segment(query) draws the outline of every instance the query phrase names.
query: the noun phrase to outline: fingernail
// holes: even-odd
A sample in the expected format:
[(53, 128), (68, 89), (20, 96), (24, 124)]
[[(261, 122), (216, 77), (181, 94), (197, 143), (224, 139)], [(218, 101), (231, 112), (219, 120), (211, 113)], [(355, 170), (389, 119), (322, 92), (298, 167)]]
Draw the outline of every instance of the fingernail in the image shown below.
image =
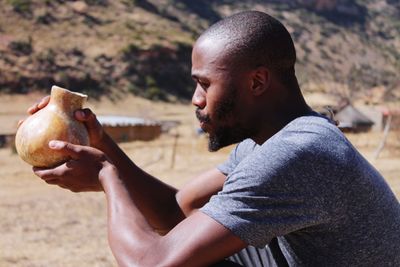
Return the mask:
[(49, 143), (49, 147), (55, 149), (59, 149), (63, 147), (64, 143), (60, 141), (52, 140)]
[(75, 114), (80, 117), (83, 118), (85, 117), (85, 113), (83, 111), (79, 110), (78, 111), (77, 110)]

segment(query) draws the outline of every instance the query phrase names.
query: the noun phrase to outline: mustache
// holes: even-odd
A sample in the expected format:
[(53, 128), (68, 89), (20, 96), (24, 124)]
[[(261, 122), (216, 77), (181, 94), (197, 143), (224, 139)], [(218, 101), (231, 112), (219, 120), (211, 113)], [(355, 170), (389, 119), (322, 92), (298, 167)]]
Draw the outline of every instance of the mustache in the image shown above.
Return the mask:
[(209, 123), (211, 121), (209, 116), (207, 115), (205, 115), (201, 114), (200, 108), (197, 108), (195, 112), (197, 118), (200, 122), (205, 123)]

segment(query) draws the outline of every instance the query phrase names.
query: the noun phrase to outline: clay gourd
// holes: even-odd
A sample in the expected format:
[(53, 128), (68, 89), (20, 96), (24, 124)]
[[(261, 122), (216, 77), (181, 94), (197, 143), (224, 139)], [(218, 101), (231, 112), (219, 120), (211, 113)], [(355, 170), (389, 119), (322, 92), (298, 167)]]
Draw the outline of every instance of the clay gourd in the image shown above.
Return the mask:
[(15, 143), (17, 152), (21, 158), (32, 166), (41, 167), (51, 167), (62, 163), (68, 160), (70, 157), (61, 151), (50, 149), (48, 143), (52, 140), (60, 140), (69, 142), (74, 144), (85, 145), (89, 145), (89, 140), (88, 133), (83, 123), (77, 121), (74, 117), (74, 113), (77, 109), (81, 109), (87, 98), (86, 95), (70, 91), (57, 86), (52, 86), (49, 102), (46, 107), (38, 111), (26, 119), (20, 126), (16, 134)]

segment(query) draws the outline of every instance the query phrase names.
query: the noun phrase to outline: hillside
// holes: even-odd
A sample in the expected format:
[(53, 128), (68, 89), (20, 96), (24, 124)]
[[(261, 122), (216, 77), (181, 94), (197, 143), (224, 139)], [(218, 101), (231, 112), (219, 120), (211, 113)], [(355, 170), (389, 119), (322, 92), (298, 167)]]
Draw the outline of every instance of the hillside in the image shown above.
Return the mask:
[[(117, 99), (127, 92), (153, 99), (170, 100), (189, 99), (194, 88), (190, 76), (190, 61), (191, 45), (200, 32), (216, 20), (241, 10), (254, 9), (268, 12), (278, 18), (287, 26), (295, 41), (298, 55), (297, 74), (303, 89), (307, 92), (320, 92), (367, 101), (395, 101), (400, 99), (400, 3), (395, 0), (366, 0), (362, 1), (332, 0), (272, 0), (268, 1), (200, 0), (195, 1), (183, 0), (88, 0), (82, 1), (52, 0), (0, 0), (0, 91), (7, 93), (25, 93), (36, 90), (47, 90), (54, 84), (88, 93), (95, 98), (105, 94), (112, 99)], [(373, 98), (375, 92), (380, 92), (379, 99)]]

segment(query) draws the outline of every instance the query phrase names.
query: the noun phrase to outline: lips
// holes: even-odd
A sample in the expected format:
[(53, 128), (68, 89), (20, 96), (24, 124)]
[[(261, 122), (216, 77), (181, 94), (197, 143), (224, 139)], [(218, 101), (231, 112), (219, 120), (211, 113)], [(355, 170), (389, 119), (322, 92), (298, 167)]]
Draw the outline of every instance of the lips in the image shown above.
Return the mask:
[(207, 132), (207, 126), (205, 122), (200, 122), (200, 127), (203, 131)]
[(207, 126), (210, 122), (210, 117), (207, 115), (205, 115), (201, 114), (200, 108), (199, 110), (198, 108), (196, 111), (196, 116), (200, 123), (200, 127), (205, 131), (206, 131)]

